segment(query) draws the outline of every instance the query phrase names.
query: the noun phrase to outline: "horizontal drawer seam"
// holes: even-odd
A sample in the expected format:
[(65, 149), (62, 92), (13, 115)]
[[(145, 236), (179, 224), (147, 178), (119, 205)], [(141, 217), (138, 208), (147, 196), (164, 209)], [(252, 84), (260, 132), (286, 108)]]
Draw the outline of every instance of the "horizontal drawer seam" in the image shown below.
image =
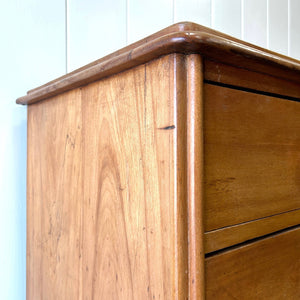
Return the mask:
[(300, 229), (300, 224), (298, 225), (297, 225), (289, 227), (261, 236), (251, 239), (248, 240), (231, 246), (207, 253), (205, 254), (205, 258), (211, 257), (215, 255), (230, 251), (241, 247), (246, 246), (252, 243), (269, 238), (272, 238), (278, 235), (288, 231), (296, 229)]
[(281, 214), (286, 214), (300, 210), (300, 206), (299, 208), (294, 209), (282, 212), (275, 214), (274, 214), (259, 218), (250, 220), (245, 222), (235, 224), (222, 227), (207, 231), (204, 232), (206, 233), (212, 233), (220, 230), (223, 229), (229, 228), (236, 227), (253, 222), (269, 218), (276, 216), (283, 215)]
[(287, 100), (293, 101), (300, 102), (300, 98), (290, 96), (274, 93), (261, 91), (259, 90), (233, 85), (227, 84), (222, 83), (208, 80), (204, 80), (204, 83), (214, 85), (232, 89), (258, 94), (282, 99)]

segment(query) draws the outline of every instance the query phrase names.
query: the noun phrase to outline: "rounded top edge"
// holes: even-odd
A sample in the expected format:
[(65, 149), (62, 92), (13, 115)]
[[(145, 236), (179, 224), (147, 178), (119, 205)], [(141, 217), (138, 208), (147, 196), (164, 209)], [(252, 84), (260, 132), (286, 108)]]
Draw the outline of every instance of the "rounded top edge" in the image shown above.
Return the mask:
[(201, 55), (205, 58), (212, 59), (233, 65), (239, 66), (242, 57), (249, 62), (249, 59), (253, 64), (248, 63), (247, 68), (256, 71), (261, 72), (260, 63), (267, 64), (270, 68), (264, 68), (264, 72), (271, 74), (275, 68), (280, 68), (300, 72), (300, 61), (291, 58), (265, 49), (240, 40), (214, 30), (192, 22), (179, 22), (168, 27), (156, 33), (115, 52), (67, 74), (35, 89), (29, 91), (26, 96), (17, 99), (17, 104), (31, 104), (40, 101), (57, 94), (106, 77), (147, 62), (160, 56), (175, 53), (181, 53), (186, 54), (193, 53), (197, 53)]

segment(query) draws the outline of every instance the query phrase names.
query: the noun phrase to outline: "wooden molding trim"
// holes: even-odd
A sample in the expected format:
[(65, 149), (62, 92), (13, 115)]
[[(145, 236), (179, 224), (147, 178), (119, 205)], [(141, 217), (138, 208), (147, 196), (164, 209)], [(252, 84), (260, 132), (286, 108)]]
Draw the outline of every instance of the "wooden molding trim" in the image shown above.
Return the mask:
[(192, 23), (186, 22), (173, 25), (138, 42), (128, 46), (114, 53), (70, 73), (33, 90), (29, 91), (26, 96), (17, 99), (17, 104), (31, 104), (40, 101), (58, 94), (87, 84), (105, 77), (121, 72), (159, 57), (167, 54), (176, 53), (189, 54), (198, 53), (205, 57), (241, 67), (254, 71), (288, 79), (296, 82), (300, 82), (300, 62), (296, 60), (250, 44), (231, 37), (214, 30)]
[(204, 235), (203, 216), (203, 83), (203, 62), (201, 56), (196, 54), (192, 54), (187, 56), (186, 62), (187, 66), (187, 118), (189, 121), (187, 123), (187, 186), (188, 213), (188, 242), (189, 248), (188, 252), (189, 262), (189, 299), (204, 299), (205, 292), (204, 281), (204, 244), (203, 240)]

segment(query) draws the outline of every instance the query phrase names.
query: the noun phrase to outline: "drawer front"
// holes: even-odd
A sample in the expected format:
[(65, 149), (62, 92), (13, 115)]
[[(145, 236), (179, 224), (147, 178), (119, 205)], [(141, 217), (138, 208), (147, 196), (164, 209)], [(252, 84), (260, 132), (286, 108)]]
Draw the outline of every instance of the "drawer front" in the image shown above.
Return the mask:
[(221, 228), (275, 215), (300, 208), (300, 102), (292, 101), (218, 86), (206, 83), (204, 89), (205, 94), (204, 109), (204, 163), (205, 231)]
[(242, 247), (206, 258), (205, 264), (206, 272), (206, 299), (220, 300), (233, 299), (253, 300), (254, 299), (276, 299), (280, 300), (285, 299), (300, 299), (300, 229), (298, 228), (252, 243)]

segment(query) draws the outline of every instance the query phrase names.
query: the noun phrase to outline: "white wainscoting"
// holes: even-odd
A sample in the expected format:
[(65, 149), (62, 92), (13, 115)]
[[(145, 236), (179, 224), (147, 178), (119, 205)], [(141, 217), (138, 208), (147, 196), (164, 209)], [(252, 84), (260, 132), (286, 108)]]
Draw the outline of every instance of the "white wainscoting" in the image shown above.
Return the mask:
[(300, 37), (299, 33), (300, 23), (300, 0), (154, 0), (150, 1), (146, 0), (91, 0), (87, 1), (73, 0), (68, 0), (69, 4), (69, 20), (68, 24), (70, 33), (69, 48), (70, 71), (140, 39), (176, 22), (185, 21), (191, 21), (207, 26), (252, 43), (286, 55), (290, 55), (296, 58), (300, 58)]

